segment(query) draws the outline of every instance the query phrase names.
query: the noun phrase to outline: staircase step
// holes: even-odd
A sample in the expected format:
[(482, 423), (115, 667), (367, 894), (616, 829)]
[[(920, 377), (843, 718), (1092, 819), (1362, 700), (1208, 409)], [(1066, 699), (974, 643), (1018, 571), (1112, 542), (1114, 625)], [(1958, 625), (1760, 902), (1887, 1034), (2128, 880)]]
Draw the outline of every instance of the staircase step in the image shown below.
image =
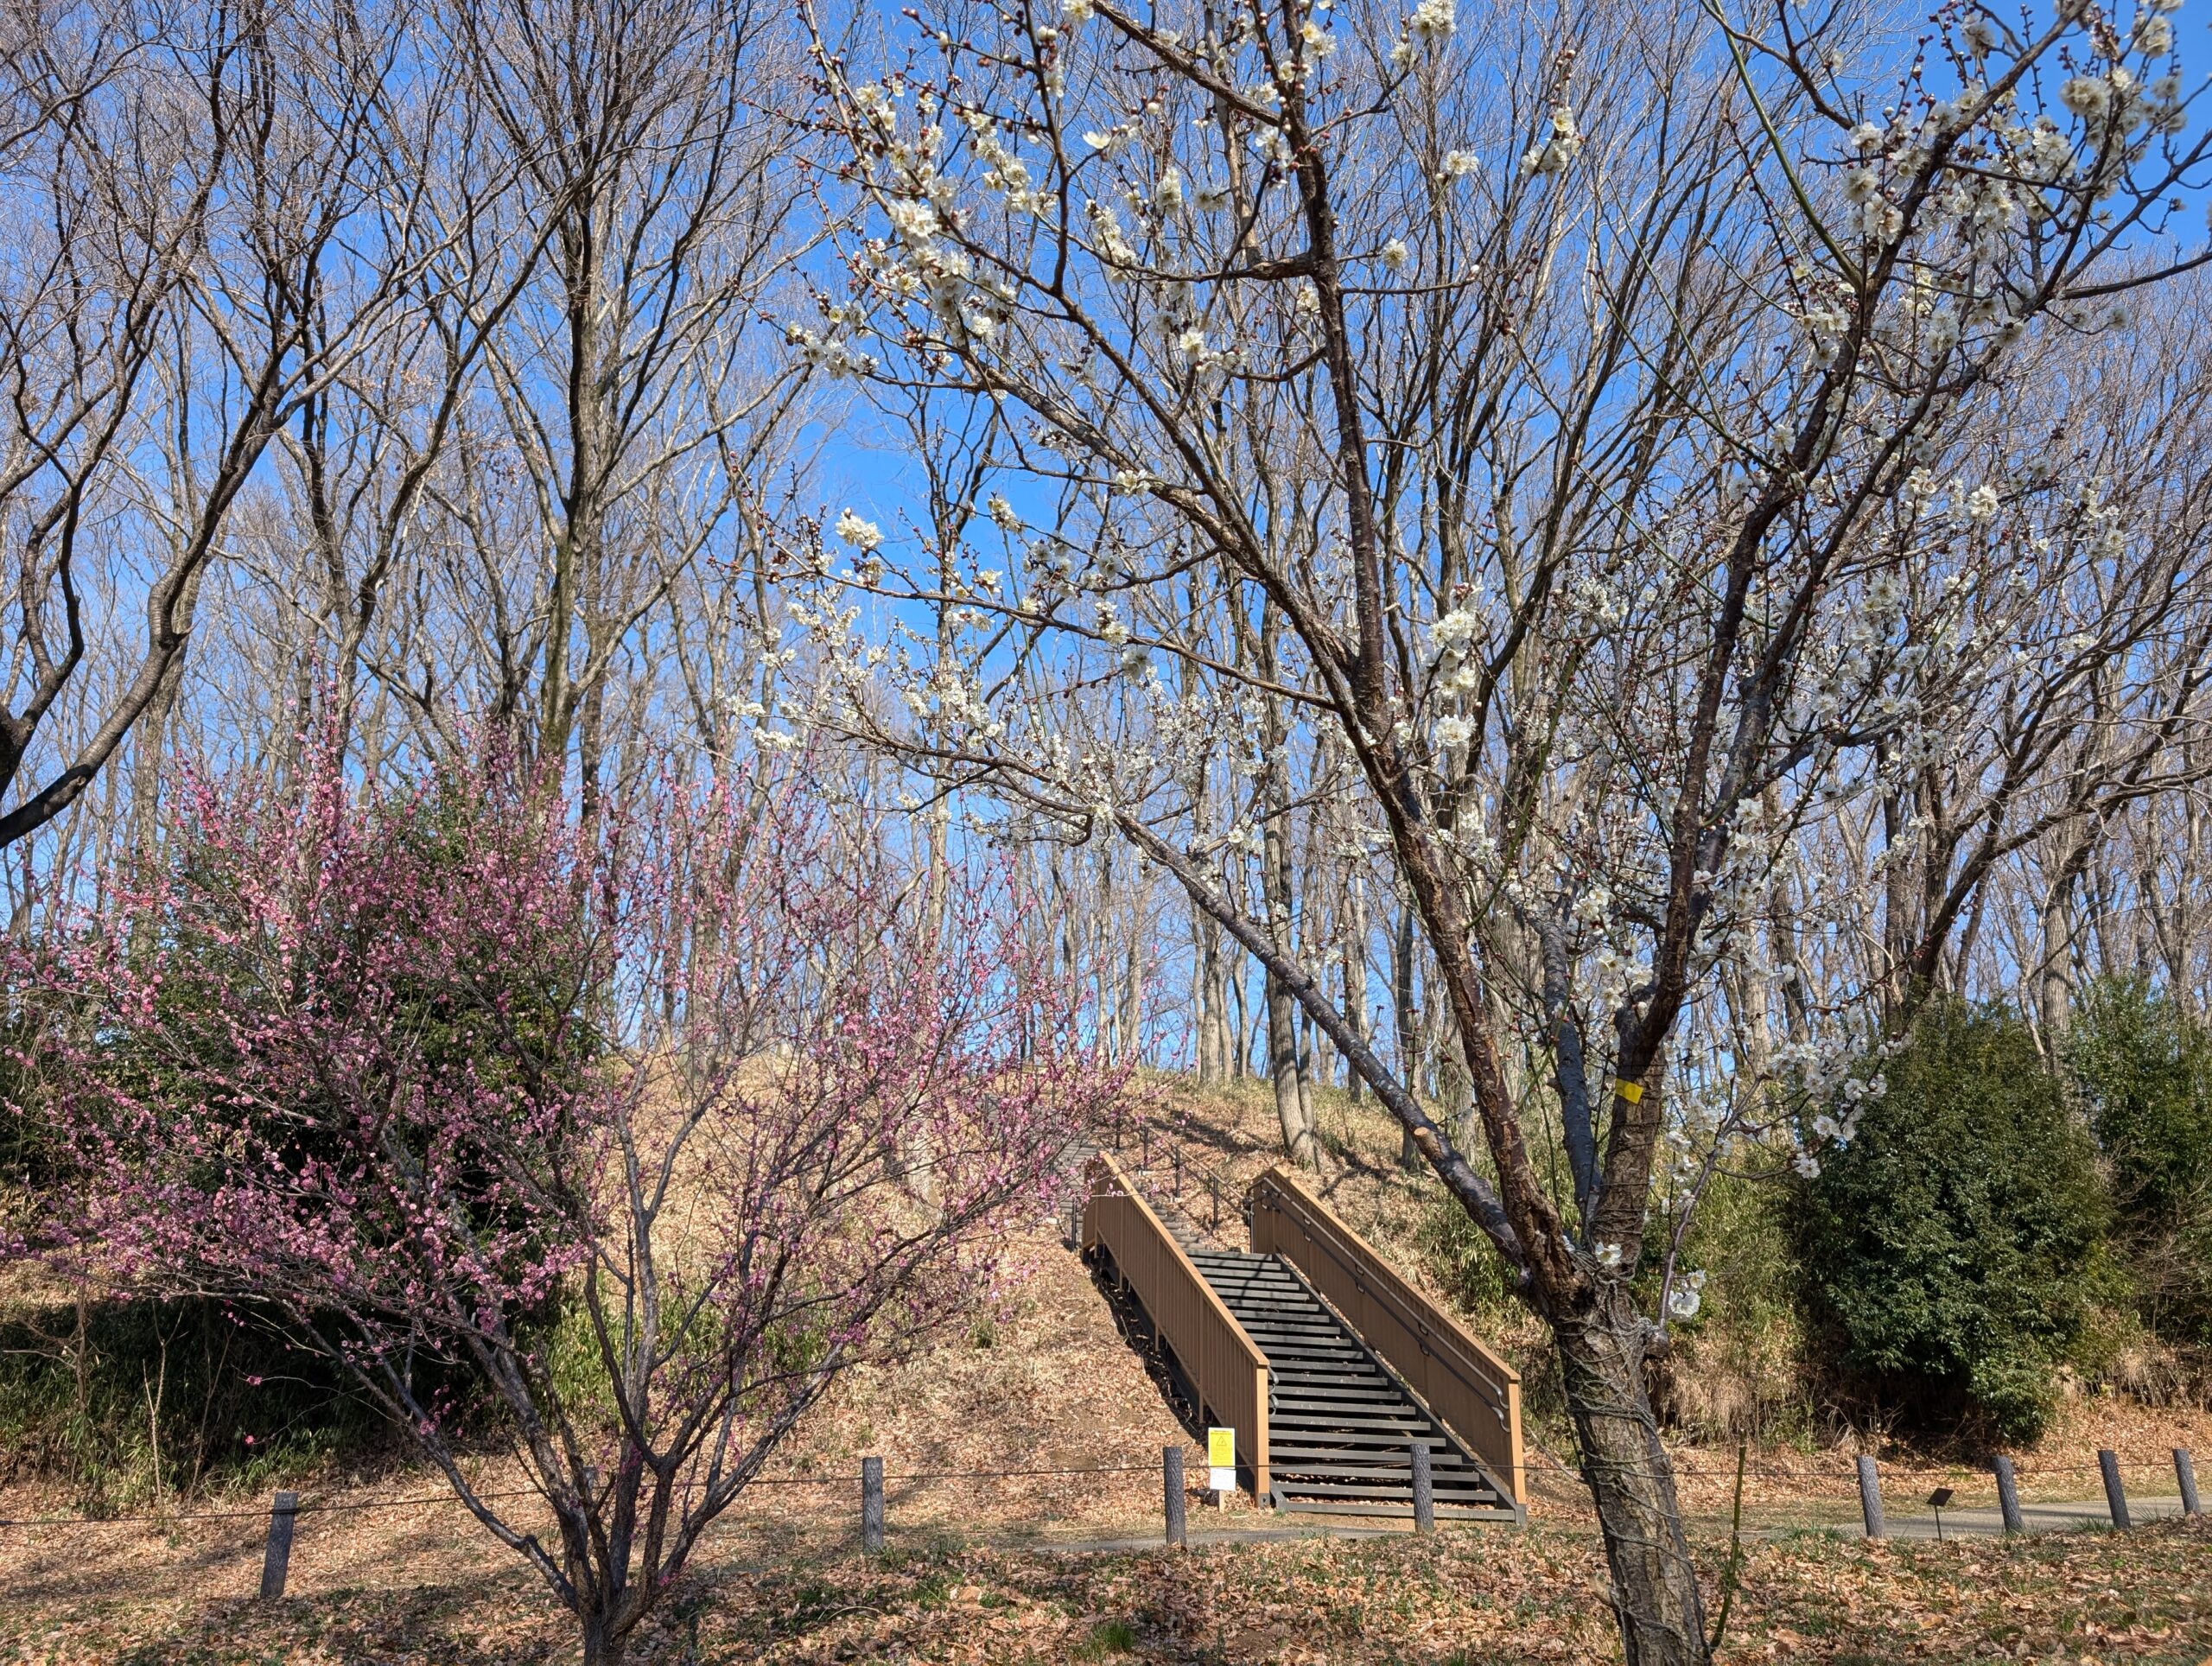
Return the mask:
[[(1400, 1497), (1407, 1497), (1408, 1483), (1391, 1487), (1378, 1482), (1355, 1480), (1315, 1480), (1302, 1478), (1276, 1478), (1276, 1490), (1287, 1495), (1328, 1499), (1349, 1499), (1357, 1497), (1388, 1498), (1394, 1493)], [(1485, 1487), (1481, 1491), (1489, 1497), (1496, 1497)]]
[[(1278, 1490), (1282, 1509), (1294, 1513), (1402, 1519), (1413, 1516), (1410, 1503), (1307, 1500), (1283, 1494)], [(1515, 1511), (1503, 1504), (1484, 1509), (1438, 1503), (1435, 1512), (1440, 1519), (1510, 1523), (1517, 1520)]]

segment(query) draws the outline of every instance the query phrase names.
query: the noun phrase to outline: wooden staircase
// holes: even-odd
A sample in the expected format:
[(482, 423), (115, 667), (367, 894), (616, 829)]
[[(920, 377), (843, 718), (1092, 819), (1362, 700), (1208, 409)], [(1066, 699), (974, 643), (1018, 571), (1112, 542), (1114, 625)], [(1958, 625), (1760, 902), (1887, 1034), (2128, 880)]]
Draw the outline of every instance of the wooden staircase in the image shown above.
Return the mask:
[(1438, 1517), (1513, 1521), (1516, 1513), (1465, 1447), (1414, 1399), (1401, 1379), (1371, 1352), (1281, 1256), (1201, 1249), (1191, 1258), (1268, 1359), (1270, 1453), (1274, 1501), (1281, 1509), (1302, 1512), (1407, 1517), (1412, 1513), (1412, 1447), (1417, 1441), (1429, 1449), (1433, 1499)]
[[(1434, 1513), (1440, 1518), (1517, 1522), (1522, 1514), (1509, 1489), (1520, 1475), (1485, 1464), (1285, 1255), (1232, 1250), (1212, 1243), (1166, 1199), (1147, 1200), (1135, 1212), (1173, 1245), (1159, 1244), (1152, 1277), (1160, 1276), (1167, 1262), (1179, 1263), (1203, 1286), (1205, 1302), (1233, 1323), (1255, 1366), (1265, 1357), (1264, 1496), (1280, 1510), (1373, 1517), (1412, 1515), (1412, 1450), (1416, 1442), (1428, 1449)], [(1173, 1325), (1157, 1326), (1143, 1310), (1142, 1294), (1125, 1279), (1103, 1235), (1089, 1239), (1092, 1253), (1141, 1317), (1132, 1338), (1162, 1353), (1168, 1375), (1195, 1407), (1209, 1400), (1205, 1371), (1177, 1356)], [(1446, 1338), (1432, 1336), (1408, 1358), (1413, 1370), (1452, 1356)], [(1116, 1168), (1110, 1184), (1135, 1199), (1140, 1188)], [(1363, 1280), (1343, 1298), (1357, 1302), (1373, 1294)], [(1512, 1453), (1517, 1459), (1517, 1397), (1511, 1407)], [(1183, 1288), (1171, 1281), (1154, 1288), (1155, 1300)], [(1279, 1205), (1286, 1195), (1279, 1186), (1271, 1195)], [(1248, 1431), (1240, 1428), (1240, 1466)], [(1301, 1194), (1290, 1202), (1319, 1206)]]

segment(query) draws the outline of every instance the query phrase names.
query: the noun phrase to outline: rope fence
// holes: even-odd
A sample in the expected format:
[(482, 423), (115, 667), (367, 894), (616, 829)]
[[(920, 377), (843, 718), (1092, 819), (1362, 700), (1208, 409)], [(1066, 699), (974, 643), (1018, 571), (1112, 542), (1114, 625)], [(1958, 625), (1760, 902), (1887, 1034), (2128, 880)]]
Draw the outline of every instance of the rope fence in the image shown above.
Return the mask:
[[(286, 1587), (294, 1529), (299, 1517), (468, 1503), (454, 1491), (396, 1498), (305, 1502), (295, 1491), (277, 1491), (269, 1510), (224, 1510), (162, 1516), (0, 1517), (0, 1529), (71, 1529), (144, 1525), (174, 1528), (192, 1523), (258, 1519), (269, 1521), (260, 1594), (280, 1598)], [(884, 1550), (887, 1485), (1155, 1473), (1161, 1477), (1164, 1539), (1170, 1547), (1186, 1543), (1185, 1449), (1167, 1445), (1159, 1462), (984, 1470), (886, 1472), (880, 1458), (863, 1458), (859, 1476), (859, 1518), (861, 1548), (870, 1555)], [(2121, 1462), (2113, 1450), (2100, 1451), (2097, 1465), (2044, 1465), (2025, 1474), (2029, 1479), (2096, 1473), (2102, 1483), (2109, 1525), (2124, 1531), (2134, 1524), (2124, 1484), (2128, 1474), (2172, 1474), (2184, 1517), (2202, 1515), (2191, 1454), (2188, 1448), (2174, 1448), (2171, 1466)], [(1831, 1480), (1856, 1487), (1865, 1537), (1875, 1541), (1888, 1537), (1880, 1473), (1874, 1458), (1860, 1456), (1847, 1476), (1821, 1474), (1788, 1466), (1761, 1463), (1756, 1468), (1804, 1484)], [(2025, 1511), (2052, 1507), (2022, 1504), (2017, 1493), (2021, 1472), (2002, 1454), (1989, 1467), (2005, 1534), (2026, 1531)], [(1433, 1532), (1436, 1521), (1425, 1444), (1411, 1445), (1414, 1526), (1417, 1532)], [(851, 1487), (851, 1476), (760, 1476), (744, 1488)], [(1952, 1487), (1940, 1485), (1925, 1503), (1936, 1512), (1936, 1536), (1942, 1536), (1942, 1510), (1963, 1508)], [(475, 1502), (487, 1504), (546, 1495), (543, 1488), (528, 1487), (471, 1494)], [(1710, 1469), (1674, 1459), (1676, 1473), (1718, 1478), (1732, 1478), (1736, 1468)], [(1566, 1476), (1575, 1472), (1540, 1447), (1532, 1448)]]

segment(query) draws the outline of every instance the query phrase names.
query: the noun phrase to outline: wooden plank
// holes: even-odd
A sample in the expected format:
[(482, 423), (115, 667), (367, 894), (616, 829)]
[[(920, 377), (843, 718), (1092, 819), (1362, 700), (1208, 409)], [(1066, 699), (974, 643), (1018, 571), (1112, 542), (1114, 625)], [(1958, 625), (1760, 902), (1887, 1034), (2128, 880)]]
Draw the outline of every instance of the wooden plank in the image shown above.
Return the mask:
[(1239, 1460), (1255, 1477), (1255, 1496), (1264, 1502), (1270, 1490), (1268, 1440), (1268, 1362), (1266, 1355), (1251, 1339), (1190, 1257), (1111, 1157), (1101, 1152), (1089, 1164), (1090, 1189), (1084, 1212), (1083, 1243), (1086, 1250), (1103, 1245), (1192, 1383), (1203, 1416), (1236, 1431)]
[(1516, 1509), (1525, 1509), (1528, 1495), (1518, 1373), (1440, 1307), (1407, 1282), (1382, 1256), (1293, 1175), (1275, 1167), (1258, 1177), (1250, 1191), (1254, 1251), (1283, 1256), (1334, 1306), (1364, 1342), (1397, 1373), (1433, 1414), (1461, 1439), (1509, 1492)]

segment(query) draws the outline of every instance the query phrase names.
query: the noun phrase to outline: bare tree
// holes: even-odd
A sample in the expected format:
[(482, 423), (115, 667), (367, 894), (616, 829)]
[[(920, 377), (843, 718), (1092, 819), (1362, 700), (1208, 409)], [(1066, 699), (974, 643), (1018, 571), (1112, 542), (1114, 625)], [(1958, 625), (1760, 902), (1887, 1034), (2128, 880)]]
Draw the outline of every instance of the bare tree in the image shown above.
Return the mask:
[[(87, 17), (15, 10), (3, 70), (11, 128), (1, 161), (31, 258), (13, 266), (0, 316), (0, 377), (11, 390), (0, 493), (19, 617), (0, 722), (1, 845), (23, 839), (73, 804), (141, 720), (162, 721), (173, 703), (206, 573), (269, 445), (372, 341), (411, 279), (422, 182), (383, 166), (440, 107), (441, 79), (434, 62), (394, 71), (411, 37), (399, 12), (327, 11), (307, 3), (210, 12), (192, 22), (121, 8)], [(61, 696), (88, 665), (99, 632), (116, 661), (117, 684), (42, 756), (34, 748)], [(355, 234), (380, 220), (390, 260), (364, 258)], [(143, 614), (137, 645), (124, 647), (124, 611)], [(111, 606), (96, 614), (90, 599), (103, 588)]]

